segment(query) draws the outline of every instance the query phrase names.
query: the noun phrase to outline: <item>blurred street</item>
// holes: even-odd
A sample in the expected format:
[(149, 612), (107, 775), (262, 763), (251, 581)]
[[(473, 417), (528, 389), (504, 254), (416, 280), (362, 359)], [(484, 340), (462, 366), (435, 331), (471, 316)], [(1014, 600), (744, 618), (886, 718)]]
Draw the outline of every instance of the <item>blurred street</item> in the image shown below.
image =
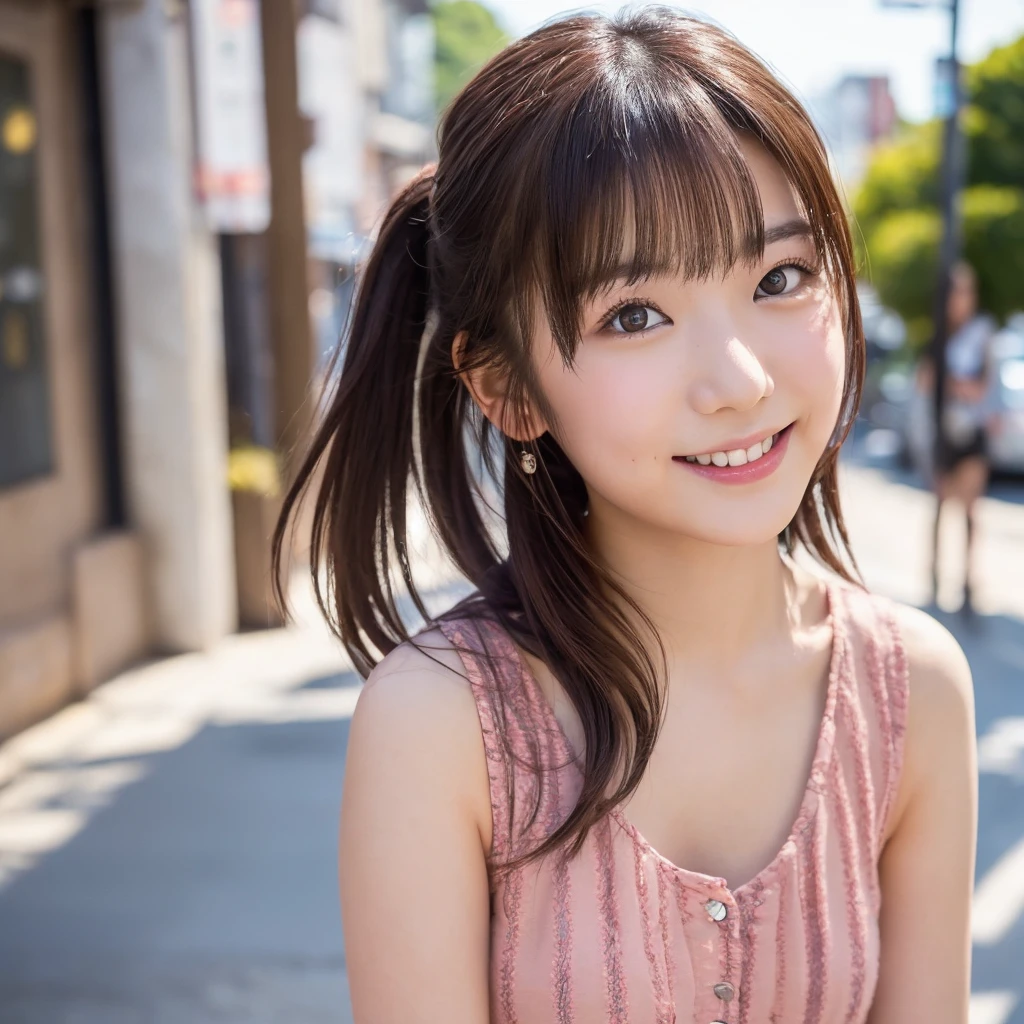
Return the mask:
[[(6, 1024), (199, 1024), (285, 1021), (295, 1024), (350, 1020), (336, 890), (335, 829), (349, 719), (359, 684), (305, 601), (295, 628), (230, 636), (211, 654), (182, 656), (128, 672), (0, 749), (0, 1015)], [(974, 668), (981, 756), (981, 830), (974, 918), (975, 946), (972, 1024), (1024, 1024), (1020, 963), (1024, 963), (1024, 587), (1024, 483), (999, 482), (982, 510), (980, 617), (972, 628), (949, 612), (934, 610), (962, 641)], [(923, 600), (931, 501), (911, 478), (862, 463), (854, 450), (843, 471), (844, 498), (856, 551), (869, 584), (914, 604)], [(456, 592), (438, 580), (437, 603), (448, 603)], [(955, 606), (958, 594), (943, 592), (940, 603)]]

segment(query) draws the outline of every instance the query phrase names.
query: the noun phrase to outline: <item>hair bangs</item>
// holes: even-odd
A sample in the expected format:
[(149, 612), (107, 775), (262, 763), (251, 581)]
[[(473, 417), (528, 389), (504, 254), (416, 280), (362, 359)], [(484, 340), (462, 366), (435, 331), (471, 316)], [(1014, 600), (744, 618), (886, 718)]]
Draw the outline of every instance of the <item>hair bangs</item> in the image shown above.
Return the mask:
[(566, 123), (550, 135), (555, 141), (546, 152), (547, 205), (535, 235), (535, 273), (553, 335), (566, 361), (570, 361), (579, 337), (583, 304), (619, 281), (633, 284), (663, 273), (696, 280), (728, 271), (739, 261), (759, 259), (764, 249), (763, 213), (757, 187), (740, 149), (738, 129), (699, 84), (683, 74), (674, 84), (661, 81), (602, 81), (570, 111)]

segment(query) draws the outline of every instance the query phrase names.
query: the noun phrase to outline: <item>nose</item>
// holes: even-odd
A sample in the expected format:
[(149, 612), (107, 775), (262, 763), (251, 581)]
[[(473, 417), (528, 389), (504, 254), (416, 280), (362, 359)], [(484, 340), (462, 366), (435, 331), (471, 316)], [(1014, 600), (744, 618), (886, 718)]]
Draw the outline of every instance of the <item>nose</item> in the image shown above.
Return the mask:
[(726, 409), (742, 412), (749, 411), (774, 392), (774, 381), (766, 368), (749, 344), (744, 343), (733, 331), (705, 341), (691, 349), (691, 405), (698, 412), (707, 416)]

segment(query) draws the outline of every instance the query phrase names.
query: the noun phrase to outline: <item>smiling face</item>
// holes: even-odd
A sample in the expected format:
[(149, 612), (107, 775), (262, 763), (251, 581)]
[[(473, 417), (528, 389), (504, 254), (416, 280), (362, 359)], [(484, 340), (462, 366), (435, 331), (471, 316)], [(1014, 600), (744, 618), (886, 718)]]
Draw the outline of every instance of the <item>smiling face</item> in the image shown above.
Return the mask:
[(775, 160), (756, 142), (743, 138), (740, 146), (760, 195), (767, 238), (763, 256), (750, 265), (741, 259), (728, 273), (685, 280), (674, 274), (657, 275), (632, 285), (617, 279), (584, 305), (582, 335), (570, 367), (564, 364), (549, 328), (539, 322), (531, 343), (537, 384), (553, 415), (552, 433), (588, 485), (591, 524), (613, 529), (642, 527), (720, 545), (757, 545), (775, 539), (796, 514), (813, 472), (834, 431), (842, 403), (845, 343), (842, 316), (792, 188)]

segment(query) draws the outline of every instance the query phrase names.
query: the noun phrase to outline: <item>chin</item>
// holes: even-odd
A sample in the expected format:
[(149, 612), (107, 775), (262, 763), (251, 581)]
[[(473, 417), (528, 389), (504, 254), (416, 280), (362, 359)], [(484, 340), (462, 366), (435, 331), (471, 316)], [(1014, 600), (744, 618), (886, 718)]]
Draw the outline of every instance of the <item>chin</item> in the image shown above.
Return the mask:
[(728, 507), (716, 507), (709, 503), (699, 510), (693, 508), (682, 520), (677, 514), (670, 528), (674, 531), (703, 543), (729, 547), (757, 547), (777, 542), (779, 536), (789, 524), (798, 511), (803, 492), (794, 499), (784, 500), (753, 500)]
[(744, 525), (718, 522), (714, 523), (688, 524), (681, 532), (692, 539), (699, 542), (724, 547), (760, 547), (778, 542), (778, 538), (793, 517), (785, 518), (780, 517), (771, 521), (762, 519), (755, 523), (748, 523)]

